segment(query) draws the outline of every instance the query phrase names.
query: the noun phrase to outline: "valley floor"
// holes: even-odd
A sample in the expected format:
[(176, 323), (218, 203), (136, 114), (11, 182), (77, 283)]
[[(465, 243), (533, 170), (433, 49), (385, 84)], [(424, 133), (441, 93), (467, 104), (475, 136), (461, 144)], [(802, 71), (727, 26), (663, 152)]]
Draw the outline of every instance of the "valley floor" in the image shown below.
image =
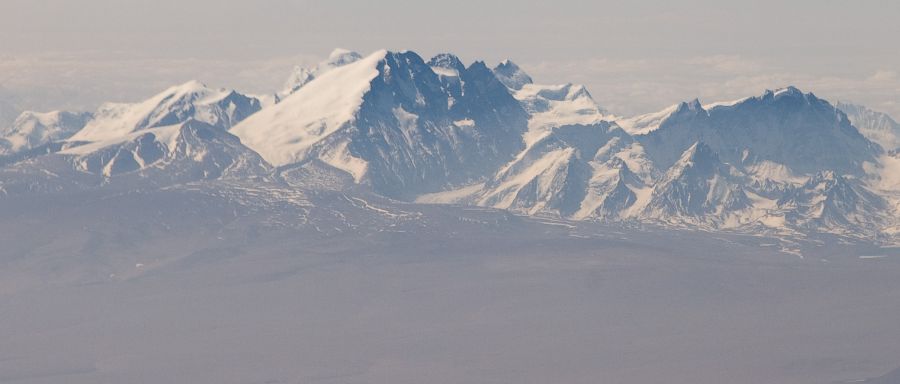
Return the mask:
[[(595, 224), (520, 217), (497, 211), (447, 206), (399, 205), (364, 197), (308, 192), (270, 202), (264, 192), (245, 189), (231, 196), (220, 189), (185, 188), (149, 193), (0, 202), (0, 383), (398, 383), (838, 383), (883, 375), (900, 365), (900, 251), (829, 241), (790, 245), (777, 239), (644, 229), (627, 230)], [(794, 246), (804, 257), (780, 251)]]

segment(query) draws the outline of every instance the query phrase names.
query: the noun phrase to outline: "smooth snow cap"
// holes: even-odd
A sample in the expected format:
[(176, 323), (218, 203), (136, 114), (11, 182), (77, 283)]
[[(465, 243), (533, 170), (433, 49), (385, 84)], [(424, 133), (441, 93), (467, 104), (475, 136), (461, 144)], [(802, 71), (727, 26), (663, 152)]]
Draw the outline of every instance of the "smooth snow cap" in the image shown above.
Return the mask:
[(354, 118), (362, 102), (363, 97), (370, 88), (371, 82), (379, 73), (377, 67), (387, 54), (387, 50), (380, 50), (361, 60), (332, 70), (315, 79), (276, 105), (256, 113), (233, 128), (231, 132), (240, 138), (243, 143), (260, 154), (269, 163), (277, 166), (289, 164), (302, 160), (314, 144), (335, 132)]
[(308, 68), (299, 65), (295, 66), (291, 74), (285, 83), (282, 90), (277, 95), (282, 99), (295, 92), (316, 78), (333, 69), (354, 63), (363, 57), (357, 52), (341, 48), (336, 48), (331, 52), (326, 60), (319, 63), (313, 68)]
[[(107, 103), (100, 107), (93, 120), (88, 123), (84, 128), (70, 138), (70, 142), (88, 142), (105, 141), (122, 137), (138, 130), (172, 124), (166, 124), (159, 120), (173, 111), (181, 108), (188, 109), (192, 106), (212, 104), (223, 99), (233, 92), (225, 89), (215, 90), (209, 88), (199, 81), (193, 80), (171, 87), (145, 101), (133, 104), (115, 103)], [(195, 116), (201, 121), (203, 116)]]

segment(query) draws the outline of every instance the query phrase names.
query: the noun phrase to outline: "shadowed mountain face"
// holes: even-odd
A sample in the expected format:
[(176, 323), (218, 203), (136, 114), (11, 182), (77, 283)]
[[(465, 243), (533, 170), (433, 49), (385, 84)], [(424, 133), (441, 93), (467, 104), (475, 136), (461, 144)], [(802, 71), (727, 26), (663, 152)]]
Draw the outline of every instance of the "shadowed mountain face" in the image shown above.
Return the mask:
[[(438, 73), (414, 52), (381, 52), (331, 70), (270, 109), (252, 117), (233, 129), (234, 133), (274, 165), (281, 166), (306, 163), (311, 161), (322, 162), (352, 175), (357, 182), (370, 186), (379, 193), (396, 198), (411, 199), (420, 194), (479, 179), (508, 161), (523, 148), (521, 136), (527, 125), (527, 114), (506, 88), (483, 63), (477, 62), (465, 69), (454, 56), (446, 56)], [(324, 97), (332, 101), (323, 104)]]
[(654, 130), (638, 138), (662, 167), (671, 164), (679, 153), (698, 140), (705, 142), (726, 162), (742, 166), (750, 166), (766, 161), (782, 164), (797, 172), (805, 173), (823, 170), (834, 170), (841, 173), (864, 174), (863, 162), (874, 163), (881, 150), (863, 136), (850, 122), (846, 115), (826, 101), (792, 87), (776, 91), (769, 91), (759, 97), (752, 97), (729, 104), (719, 104), (706, 109), (696, 101), (682, 104)]
[(527, 126), (526, 112), (483, 63), (477, 62), (459, 72), (460, 88), (448, 88), (424, 61), (412, 52), (387, 55), (377, 68), (380, 75), (371, 81), (371, 88), (362, 101), (348, 147), (350, 155), (364, 160), (368, 165), (368, 179), (376, 190), (389, 196), (411, 198), (424, 191), (431, 192), (447, 186), (482, 178), (488, 172), (506, 163), (523, 148), (521, 136)]

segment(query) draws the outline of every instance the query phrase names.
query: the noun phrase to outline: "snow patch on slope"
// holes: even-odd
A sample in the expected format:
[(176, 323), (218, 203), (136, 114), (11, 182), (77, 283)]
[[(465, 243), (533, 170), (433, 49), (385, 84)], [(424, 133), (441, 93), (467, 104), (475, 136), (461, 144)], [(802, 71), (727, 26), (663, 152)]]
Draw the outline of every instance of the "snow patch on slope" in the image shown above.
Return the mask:
[(457, 204), (464, 203), (470, 200), (484, 189), (484, 183), (478, 183), (468, 186), (439, 192), (424, 194), (416, 198), (415, 202), (427, 204)]
[[(513, 204), (522, 189), (534, 182), (537, 196), (547, 196), (555, 182), (555, 178), (568, 164), (575, 153), (574, 148), (563, 148), (548, 152), (509, 179), (504, 180), (492, 190), (499, 192), (482, 198), (478, 201), (478, 205), (504, 209), (513, 208)], [(523, 207), (530, 214), (542, 211), (546, 204), (546, 200), (539, 200), (533, 206)]]
[(351, 175), (356, 183), (361, 183), (368, 169), (368, 163), (364, 160), (354, 156), (350, 152), (348, 148), (349, 143), (345, 141), (337, 145), (332, 149), (326, 152), (321, 156), (321, 160), (334, 167), (347, 172)]

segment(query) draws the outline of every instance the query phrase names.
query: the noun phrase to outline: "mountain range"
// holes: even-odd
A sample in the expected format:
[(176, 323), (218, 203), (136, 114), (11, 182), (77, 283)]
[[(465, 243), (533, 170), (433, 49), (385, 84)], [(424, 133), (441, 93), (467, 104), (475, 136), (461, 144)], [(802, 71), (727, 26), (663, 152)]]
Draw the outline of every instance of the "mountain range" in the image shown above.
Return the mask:
[(426, 59), (413, 52), (378, 51), (366, 56), (339, 49), (313, 68), (296, 67), (283, 88), (264, 97), (208, 87), (197, 80), (174, 86), (139, 103), (107, 103), (94, 112), (25, 112), (9, 127), (0, 130), (0, 195), (55, 195), (77, 192), (142, 191), (202, 184), (226, 189), (242, 183), (264, 183), (298, 191), (327, 190), (351, 194), (372, 194), (407, 203), (476, 206), (571, 220), (800, 237), (821, 233), (880, 243), (895, 243), (900, 233), (900, 125), (889, 116), (857, 105), (831, 102), (791, 86), (734, 101), (703, 104), (698, 100), (686, 101), (654, 113), (629, 117), (616, 116), (598, 105), (585, 87), (575, 84), (541, 85), (509, 59), (492, 67), (479, 60), (467, 65), (450, 53)]

